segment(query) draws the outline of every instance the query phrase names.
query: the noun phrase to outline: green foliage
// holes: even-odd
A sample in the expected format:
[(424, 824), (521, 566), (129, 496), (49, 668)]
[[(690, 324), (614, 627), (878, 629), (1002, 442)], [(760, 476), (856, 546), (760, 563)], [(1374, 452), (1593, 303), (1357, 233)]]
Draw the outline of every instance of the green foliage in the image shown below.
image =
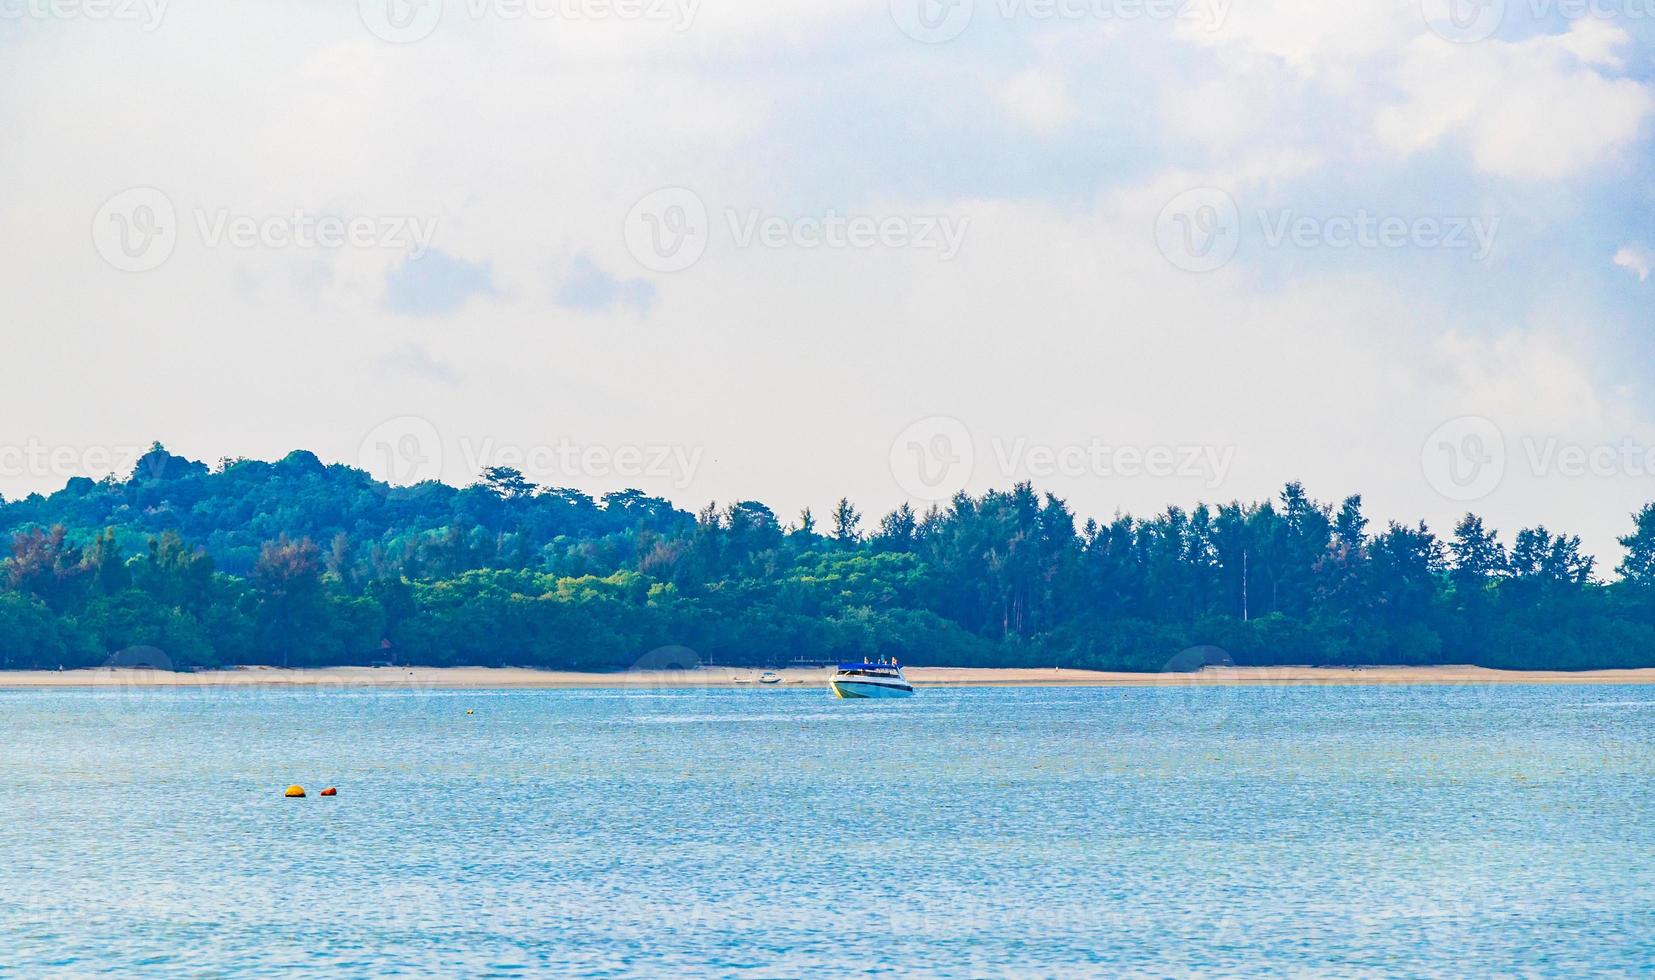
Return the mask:
[(1442, 541), (1422, 524), (1370, 532), (1357, 495), (1333, 509), (1288, 483), (1278, 500), (1176, 508), (1143, 520), (1124, 515), (1080, 528), (1064, 502), (1024, 484), (917, 513), (904, 504), (864, 534), (858, 508), (841, 498), (823, 535), (809, 510), (785, 529), (768, 506), (749, 500), (689, 513), (632, 489), (594, 499), (572, 490), (538, 487), (513, 468), (488, 468), (474, 486), (392, 487), (299, 450), (276, 462), (228, 460), (213, 469), (155, 446), (126, 481), (73, 479), (59, 494), (0, 504), (0, 528), (12, 541), (0, 580), (0, 667), (92, 666), (130, 649), (155, 651), (178, 668), (241, 664), (319, 665), (381, 662), (626, 669), (657, 648), (687, 647), (706, 661), (770, 665), (886, 655), (917, 663), (1152, 671), (1197, 669), (1202, 663), (1271, 664), (1478, 663), (1497, 667), (1575, 669), (1655, 665), (1655, 504), (1638, 513), (1618, 582), (1600, 584), (1578, 538), (1535, 528), (1518, 531), (1509, 549), (1473, 514)]
[(7, 668), (64, 666), (66, 660), (74, 661), (64, 638), (64, 630), (69, 624), (58, 618), (37, 598), (16, 592), (0, 591), (0, 665)]

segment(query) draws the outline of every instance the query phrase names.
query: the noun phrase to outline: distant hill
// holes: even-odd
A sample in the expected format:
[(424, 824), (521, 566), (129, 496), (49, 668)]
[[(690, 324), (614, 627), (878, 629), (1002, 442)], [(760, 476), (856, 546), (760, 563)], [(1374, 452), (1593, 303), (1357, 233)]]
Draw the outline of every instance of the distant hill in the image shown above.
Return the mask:
[(253, 663), (313, 665), (386, 662), (625, 669), (659, 648), (687, 648), (706, 661), (755, 664), (887, 654), (915, 663), (1184, 671), (1216, 658), (1233, 663), (1474, 663), (1498, 667), (1572, 669), (1655, 665), (1655, 507), (1645, 508), (1628, 534), (1619, 581), (1604, 585), (1575, 537), (1524, 528), (1506, 545), (1471, 514), (1443, 539), (1422, 524), (1369, 531), (1359, 497), (1322, 505), (1289, 483), (1277, 501), (1220, 504), (1078, 527), (1064, 502), (1024, 484), (918, 514), (904, 505), (867, 529), (852, 502), (842, 501), (822, 528), (808, 511), (784, 525), (766, 505), (748, 500), (691, 513), (632, 489), (593, 497), (566, 489), (534, 487), (515, 470), (493, 467), (467, 488), (432, 482), (397, 488), (299, 450), (274, 462), (240, 459), (209, 467), (153, 446), (126, 480), (73, 478), (57, 493), (0, 504), (0, 527), (12, 540), (0, 582), (0, 667), (96, 666), (114, 657), (184, 667)]

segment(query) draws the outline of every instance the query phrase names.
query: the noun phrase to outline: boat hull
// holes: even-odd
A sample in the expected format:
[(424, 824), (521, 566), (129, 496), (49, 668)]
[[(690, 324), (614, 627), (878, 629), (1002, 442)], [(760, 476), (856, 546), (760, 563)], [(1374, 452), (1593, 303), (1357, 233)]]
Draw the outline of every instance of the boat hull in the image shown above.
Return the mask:
[(870, 682), (866, 680), (842, 680), (836, 678), (829, 682), (836, 697), (842, 699), (883, 699), (904, 698), (913, 696), (913, 688), (905, 684)]

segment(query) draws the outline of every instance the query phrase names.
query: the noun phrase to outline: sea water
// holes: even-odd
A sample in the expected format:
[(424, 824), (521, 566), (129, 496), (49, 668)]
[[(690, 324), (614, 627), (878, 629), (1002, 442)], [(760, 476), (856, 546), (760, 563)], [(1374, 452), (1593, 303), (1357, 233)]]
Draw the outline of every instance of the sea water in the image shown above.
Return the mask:
[[(113, 687), (0, 692), (0, 972), (264, 976), (280, 970), (335, 974), (824, 976), (859, 973), (940, 976), (1646, 974), (1655, 968), (1655, 688), (1603, 686), (1113, 688), (925, 690), (909, 701), (835, 701), (819, 688), (666, 691), (172, 690)], [(308, 798), (284, 799), (288, 783), (304, 784)]]

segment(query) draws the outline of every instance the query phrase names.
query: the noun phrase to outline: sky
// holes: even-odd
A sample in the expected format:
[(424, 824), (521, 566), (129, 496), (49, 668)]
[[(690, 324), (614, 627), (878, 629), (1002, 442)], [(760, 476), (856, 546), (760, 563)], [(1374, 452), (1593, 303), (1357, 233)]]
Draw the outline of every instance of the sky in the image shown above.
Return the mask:
[(1360, 492), (1374, 522), (1426, 520), (1443, 535), (1470, 509), (1510, 537), (1526, 525), (1579, 534), (1610, 571), (1633, 512), (1655, 497), (1655, 219), (1655, 0), (231, 0), (0, 0), (0, 275), (8, 372), (0, 393), (0, 491), (9, 499), (129, 467), (154, 440), (195, 459), (276, 458), (298, 447), (394, 481), (471, 482), (485, 465), (513, 465), (538, 483), (601, 493), (633, 485), (687, 507), (757, 498), (787, 521), (848, 495), (869, 516), (1026, 480), (1065, 499), (1082, 519), (1273, 496), (1292, 479), (1326, 502)]

